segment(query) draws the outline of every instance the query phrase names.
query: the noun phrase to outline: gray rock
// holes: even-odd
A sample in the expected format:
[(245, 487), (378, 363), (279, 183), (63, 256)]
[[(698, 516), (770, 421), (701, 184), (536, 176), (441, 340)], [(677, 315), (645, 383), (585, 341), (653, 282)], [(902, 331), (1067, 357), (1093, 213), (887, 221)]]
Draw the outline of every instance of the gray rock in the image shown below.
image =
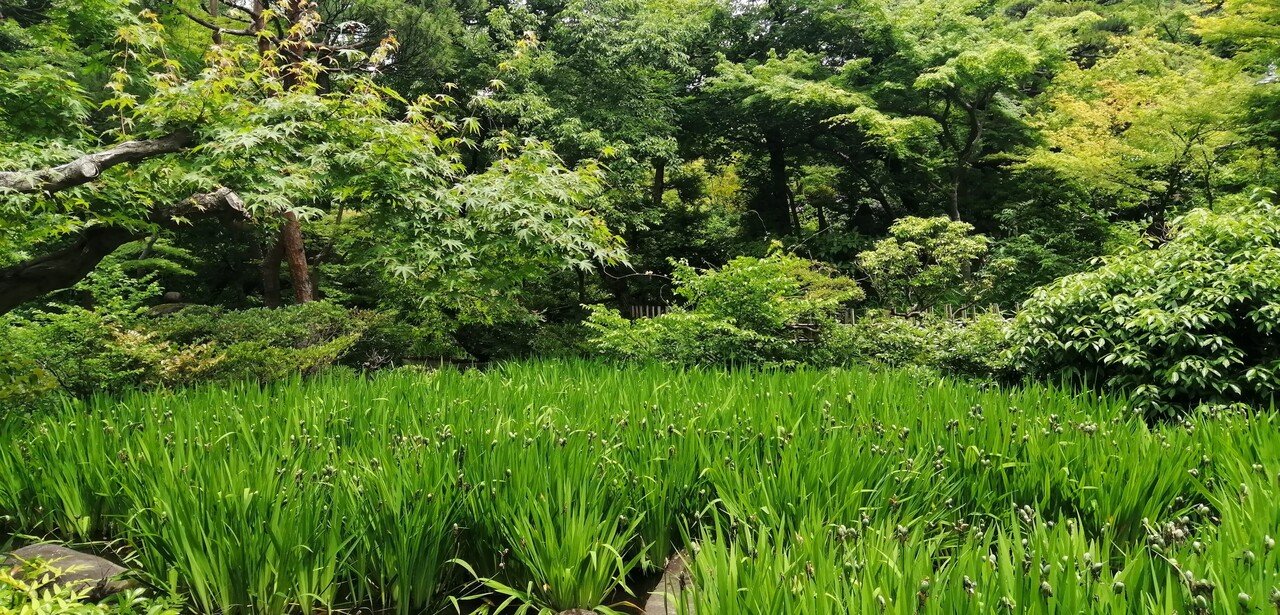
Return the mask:
[(126, 569), (103, 558), (83, 553), (54, 544), (37, 544), (18, 549), (8, 554), (3, 561), (3, 567), (16, 576), (23, 572), (24, 567), (30, 572), (30, 564), (41, 563), (51, 569), (42, 571), (38, 580), (59, 587), (71, 587), (74, 591), (87, 593), (90, 599), (97, 600), (136, 587), (136, 583), (122, 577)]
[(192, 304), (184, 303), (165, 303), (158, 305), (152, 306), (149, 310), (151, 314), (157, 316), (170, 314), (178, 312)]
[(682, 550), (670, 556), (661, 578), (644, 605), (644, 615), (675, 615), (680, 612), (679, 607), (680, 601), (684, 600), (687, 612), (692, 612), (693, 606), (688, 596), (684, 596), (684, 591), (690, 587), (691, 583), (688, 568), (688, 555)]

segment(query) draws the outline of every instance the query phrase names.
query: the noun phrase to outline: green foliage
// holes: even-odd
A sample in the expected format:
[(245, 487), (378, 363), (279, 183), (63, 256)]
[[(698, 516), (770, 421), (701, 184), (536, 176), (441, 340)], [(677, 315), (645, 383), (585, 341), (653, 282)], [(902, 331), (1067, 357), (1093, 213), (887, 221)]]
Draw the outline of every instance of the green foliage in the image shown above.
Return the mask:
[(1232, 53), (1240, 59), (1253, 64), (1250, 68), (1256, 71), (1265, 70), (1265, 64), (1274, 60), (1274, 54), (1280, 47), (1280, 8), (1274, 0), (1255, 0), (1248, 2), (1237, 0), (1231, 0), (1224, 3), (1220, 10), (1198, 15), (1195, 21), (1199, 34), (1209, 42)]
[[(350, 50), (316, 59), (309, 40), (322, 24), (309, 7), (297, 16), (280, 22), (267, 51), (242, 41), (211, 47), (199, 67), (189, 67), (166, 55), (170, 34), (154, 13), (114, 17), (112, 52), (102, 54), (118, 67), (107, 82), (107, 94), (71, 127), (78, 138), (71, 146), (53, 147), (45, 141), (0, 141), (0, 168), (22, 172), (67, 161), (72, 156), (129, 140), (179, 133), (191, 134), (191, 148), (105, 171), (90, 184), (48, 194), (0, 194), (0, 216), (15, 222), (4, 227), (4, 264), (50, 249), (93, 224), (157, 232), (156, 209), (220, 187), (232, 188), (261, 225), (270, 230), (282, 212), (310, 221), (336, 210), (365, 213), (365, 222), (378, 225), (379, 242), (364, 251), (362, 265), (404, 278), (422, 277), (444, 287), (478, 280), (519, 285), (532, 271), (622, 261), (621, 245), (585, 203), (600, 192), (598, 165), (586, 161), (573, 170), (539, 140), (508, 135), (494, 143), (493, 156), (476, 169), (461, 163), (463, 152), (477, 147), (478, 121), (460, 117), (456, 102), (447, 96), (406, 99), (377, 82), (377, 68), (395, 55), (396, 43), (392, 37), (364, 52)], [(122, 0), (114, 3), (118, 10), (140, 8)], [(75, 19), (56, 10), (49, 19)], [(269, 12), (270, 20), (281, 19), (285, 12)]]
[(57, 305), (25, 314), (13, 313), (3, 316), (4, 330), (0, 335), (0, 347), (11, 359), (2, 366), (7, 393), (5, 399), (17, 405), (26, 404), (55, 389), (75, 395), (87, 395), (97, 391), (118, 392), (144, 383), (162, 380), (166, 347), (135, 328), (145, 311), (144, 305), (157, 294), (158, 288), (148, 280), (129, 277), (117, 266), (105, 266), (89, 276), (72, 290), (84, 296), (94, 308), (90, 309), (74, 304)]
[(35, 362), (12, 352), (20, 346), (10, 339), (11, 332), (0, 333), (0, 348), (5, 349), (6, 353), (0, 356), (0, 403), (11, 410), (23, 408), (33, 401), (44, 397), (57, 387), (56, 381)]
[[(835, 75), (829, 68), (823, 65), (822, 58), (801, 49), (782, 57), (775, 53), (762, 62), (743, 65), (725, 62), (716, 67), (716, 76), (707, 83), (707, 96), (735, 106), (727, 108), (742, 117), (741, 121), (758, 133), (781, 132), (790, 138), (799, 137), (789, 131), (817, 129), (826, 120), (869, 104), (870, 100), (856, 92), (839, 87), (830, 81)], [(851, 72), (860, 69), (860, 64), (852, 63), (843, 68)]]
[[(68, 305), (55, 310), (34, 312), (27, 316), (7, 314), (5, 331), (0, 337), (0, 345), (8, 359), (0, 367), (4, 383), (2, 399), (18, 408), (36, 402), (49, 393), (61, 392), (80, 397), (98, 393), (117, 394), (131, 388), (186, 385), (202, 382), (248, 379), (267, 382), (298, 374), (312, 374), (345, 360), (358, 366), (376, 366), (401, 358), (407, 345), (412, 344), (411, 335), (395, 331), (390, 316), (354, 311), (326, 302), (316, 302), (274, 310), (262, 309), (231, 311), (205, 306), (189, 306), (171, 315), (151, 316), (139, 309), (119, 312)], [(89, 278), (101, 284), (102, 274)]]
[(916, 90), (950, 92), (961, 99), (980, 99), (1009, 88), (1013, 88), (1033, 73), (1039, 60), (1036, 50), (1007, 41), (990, 41), (987, 45), (963, 51), (947, 59), (945, 63), (921, 74), (913, 84)]
[(8, 615), (177, 615), (181, 613), (180, 602), (176, 600), (157, 600), (146, 596), (145, 590), (133, 589), (116, 594), (99, 603), (89, 602), (87, 593), (68, 587), (56, 587), (49, 581), (61, 571), (42, 562), (28, 562), (18, 567), (0, 569), (0, 611)]
[[(593, 333), (591, 344), (599, 355), (628, 361), (682, 364), (771, 364), (798, 362), (820, 365), (872, 364), (930, 369), (940, 373), (988, 378), (1009, 376), (1007, 321), (996, 313), (953, 322), (930, 313), (913, 318), (874, 311), (863, 313), (850, 325), (840, 324), (835, 316), (846, 305), (861, 298), (862, 290), (848, 280), (803, 259), (777, 251), (766, 258), (738, 257), (719, 270), (700, 272), (682, 263), (675, 266), (675, 292), (687, 302), (657, 317), (629, 320), (601, 306), (594, 306), (586, 324)], [(968, 225), (940, 219), (909, 220), (896, 226), (897, 239), (883, 240), (864, 262), (900, 276), (897, 280), (877, 279), (902, 287), (903, 296), (927, 296), (927, 291), (952, 292), (951, 285), (964, 275), (963, 267), (982, 253), (963, 254), (963, 249), (984, 250), (986, 242), (967, 236)], [(938, 228), (955, 232), (936, 238)], [(915, 227), (925, 227), (926, 233), (911, 234)]]
[(296, 374), (310, 374), (339, 361), (360, 340), (368, 325), (367, 316), (327, 302), (320, 301), (273, 310), (264, 308), (234, 311), (201, 306), (190, 306), (170, 315), (158, 317), (150, 327), (162, 338), (182, 347), (205, 349), (210, 359), (191, 376), (192, 381), (210, 379), (221, 381), (251, 379), (267, 382)]
[(65, 311), (37, 313), (30, 320), (23, 322), (11, 316), (6, 319), (8, 329), (3, 340), (4, 351), (20, 358), (5, 367), (15, 370), (5, 378), (28, 383), (17, 388), (15, 394), (37, 395), (54, 388), (76, 395), (86, 395), (96, 392), (118, 392), (158, 379), (160, 366), (157, 362), (163, 351), (149, 338), (93, 311), (69, 306)]
[(1222, 212), (1197, 208), (1175, 221), (1169, 241), (1154, 247), (1136, 247), (1104, 259), (1096, 270), (1066, 277), (1036, 291), (1015, 320), (1018, 362), (1038, 374), (1072, 374), (1094, 384), (1132, 391), (1136, 404), (1153, 414), (1164, 415), (1195, 405), (1241, 403), (1264, 407), (1274, 402), (1280, 367), (1276, 330), (1280, 317), (1280, 279), (1276, 275), (1279, 253), (1280, 210), (1263, 199)]
[(631, 321), (602, 306), (594, 306), (586, 324), (592, 332), (591, 345), (601, 355), (621, 360), (645, 362), (656, 361), (677, 364), (747, 364), (768, 362), (785, 350), (783, 340), (773, 339), (737, 326), (730, 320), (710, 314), (675, 310), (655, 318)]
[(252, 383), (67, 402), (39, 416), (0, 418), (0, 516), (22, 533), (111, 541), (134, 552), (141, 577), (202, 612), (267, 613), (370, 609), (412, 613), (500, 606), (530, 612), (576, 608), (608, 612), (604, 597), (682, 548), (693, 556), (686, 596), (699, 614), (1027, 612), (1031, 613), (1240, 612), (1240, 600), (1264, 612), (1280, 577), (1280, 431), (1274, 414), (1194, 413), (1181, 422), (1148, 424), (1121, 400), (1039, 386), (1020, 388), (964, 384), (912, 373), (857, 370), (712, 370), (547, 362), (504, 364), (485, 371), (391, 371), (369, 378), (336, 373), (264, 386)]
[(1001, 314), (983, 314), (960, 320), (949, 320), (933, 314), (926, 314), (916, 318), (907, 318), (871, 311), (859, 315), (856, 321), (833, 332), (822, 352), (831, 355), (827, 362), (838, 364), (864, 363), (897, 367), (914, 367), (930, 369), (942, 374), (987, 378), (1001, 378), (1011, 374), (1009, 323)]
[(1140, 240), (1141, 227), (1136, 223), (1121, 224), (1109, 219), (1081, 197), (1060, 192), (1057, 186), (1046, 186), (1035, 199), (1012, 205), (998, 215), (1004, 239), (992, 241), (987, 267), (991, 288), (987, 296), (992, 303), (1011, 308), (1021, 304), (1034, 289), (1061, 277), (1089, 269), (1093, 259)]
[(629, 321), (604, 307), (595, 306), (586, 324), (596, 333), (592, 344), (603, 355), (622, 359), (693, 364), (743, 364), (799, 360), (806, 355), (794, 326), (819, 336), (834, 325), (839, 308), (862, 297), (862, 290), (853, 282), (812, 261), (776, 251), (765, 258), (737, 257), (720, 269), (701, 272), (683, 263), (676, 264), (673, 280), (676, 292), (687, 302), (658, 317)]
[(102, 266), (114, 266), (136, 277), (149, 276), (155, 278), (180, 279), (193, 277), (196, 273), (187, 267), (201, 261), (191, 250), (177, 246), (158, 236), (154, 236), (147, 240), (128, 243), (116, 250), (105, 259)]
[(817, 263), (778, 250), (764, 258), (742, 257), (731, 260), (723, 268), (700, 272), (684, 263), (677, 264), (674, 279), (677, 294), (684, 298), (689, 309), (732, 319), (735, 325), (761, 333), (778, 333), (788, 325), (830, 319), (843, 305), (863, 299), (862, 290), (850, 280)]
[(977, 301), (985, 288), (986, 281), (976, 272), (987, 252), (988, 242), (987, 237), (972, 234), (973, 228), (970, 224), (952, 221), (944, 217), (925, 218), (907, 217), (898, 221), (890, 228), (888, 237), (877, 242), (872, 249), (858, 254), (858, 265), (866, 275), (881, 305), (898, 313), (910, 313), (947, 304), (967, 305)]
[(1065, 67), (1046, 96), (1038, 120), (1044, 139), (1043, 145), (1031, 151), (1023, 164), (1032, 168), (1050, 169), (1085, 188), (1107, 194), (1117, 209), (1136, 209), (1148, 215), (1162, 215), (1176, 207), (1211, 204), (1217, 191), (1250, 175), (1257, 153), (1241, 148), (1236, 117), (1243, 111), (1248, 82), (1230, 63), (1200, 51), (1192, 51), (1147, 33), (1127, 38), (1118, 50), (1089, 68), (1072, 65)]
[[(184, 0), (0, 0), (0, 171), (7, 181), (130, 141), (189, 134), (182, 149), (94, 171), (92, 181), (63, 190), (0, 191), (0, 288), (40, 289), (52, 267), (13, 268), (105, 234), (124, 242), (85, 282), (0, 319), (0, 400), (24, 405), (57, 389), (77, 395), (242, 378), (264, 381), (341, 364), (371, 369), (428, 357), (485, 361), (514, 356), (592, 352), (610, 357), (687, 364), (886, 364), (978, 376), (1009, 376), (999, 318), (948, 321), (921, 315), (938, 308), (1018, 303), (1046, 283), (1025, 320), (1021, 367), (1054, 379), (1063, 366), (1157, 406), (1270, 402), (1274, 371), (1266, 284), (1201, 275), (1199, 256), (1176, 257), (1186, 237), (1150, 253), (1124, 250), (1093, 273), (1064, 279), (1142, 235), (1165, 241), (1170, 219), (1204, 206), (1186, 222), (1235, 229), (1259, 213), (1228, 208), (1255, 187), (1276, 185), (1280, 119), (1276, 0), (1228, 0), (1207, 8), (1192, 2), (983, 0), (798, 0), (742, 4), (723, 0), (575, 0), (509, 4), (425, 0), (357, 0), (273, 5), (255, 20), (252, 7)], [(226, 187), (241, 197), (252, 218), (233, 223), (171, 213), (190, 196)], [(277, 303), (279, 255), (294, 269), (306, 262), (323, 305), (236, 312)], [(673, 291), (682, 304), (663, 317), (632, 322), (597, 307), (583, 329), (584, 306), (667, 303)], [(877, 313), (837, 327), (837, 310), (862, 298), (863, 288), (832, 272), (858, 270), (875, 306), (907, 320)], [(145, 310), (163, 290), (199, 305), (162, 318)], [(1050, 310), (1045, 303), (1080, 284), (1101, 292)], [(283, 219), (300, 221), (302, 238), (278, 232)], [(1231, 239), (1212, 239), (1211, 253), (1232, 253)], [(767, 246), (761, 236), (784, 241), (789, 257)], [(95, 264), (101, 253), (72, 250)]]

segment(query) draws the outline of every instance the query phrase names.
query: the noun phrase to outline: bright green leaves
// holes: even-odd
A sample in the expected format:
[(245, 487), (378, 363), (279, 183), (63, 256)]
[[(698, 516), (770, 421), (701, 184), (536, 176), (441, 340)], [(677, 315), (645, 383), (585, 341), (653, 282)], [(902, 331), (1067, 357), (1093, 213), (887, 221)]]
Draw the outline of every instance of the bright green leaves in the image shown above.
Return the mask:
[(832, 70), (822, 64), (818, 56), (802, 51), (794, 51), (784, 57), (774, 54), (762, 63), (739, 64), (723, 62), (717, 66), (715, 76), (710, 79), (706, 88), (707, 95), (720, 103), (720, 109), (733, 112), (739, 121), (760, 131), (783, 131), (798, 139), (808, 132), (821, 130), (824, 122), (840, 116), (844, 117), (872, 104), (867, 96), (841, 87)]
[(1266, 65), (1276, 61), (1276, 54), (1280, 49), (1280, 3), (1275, 0), (1227, 0), (1216, 11), (1208, 11), (1195, 19), (1198, 32), (1210, 44), (1236, 52), (1241, 52), (1252, 63), (1254, 71), (1265, 70)]
[(674, 276), (678, 285), (676, 290), (694, 310), (716, 314), (731, 319), (739, 326), (762, 332), (779, 332), (788, 325), (831, 317), (842, 305), (863, 299), (863, 292), (852, 280), (838, 275), (811, 261), (778, 251), (765, 258), (737, 257), (720, 269), (699, 272), (686, 264), (677, 264)]
[(609, 357), (685, 364), (760, 363), (793, 360), (800, 356), (801, 347), (790, 331), (795, 327), (817, 334), (834, 326), (839, 308), (863, 298), (863, 292), (853, 280), (838, 275), (819, 264), (777, 250), (765, 258), (737, 257), (718, 270), (698, 271), (684, 263), (676, 263), (673, 276), (677, 292), (687, 303), (655, 318), (628, 321), (601, 306), (596, 306), (587, 324), (596, 334), (593, 344)]
[[(6, 141), (32, 138), (36, 135), (60, 135), (64, 127), (77, 125), (88, 117), (91, 106), (84, 88), (73, 76), (48, 64), (48, 57), (35, 50), (0, 55), (0, 72), (5, 76), (0, 81), (0, 137)], [(8, 21), (0, 21), (0, 30), (17, 30)]]
[[(539, 142), (529, 142), (517, 155), (499, 160), (484, 173), (462, 177), (453, 187), (418, 195), (406, 203), (407, 209), (394, 212), (404, 232), (400, 242), (387, 245), (382, 257), (403, 272), (418, 271), (420, 275), (452, 265), (485, 266), (489, 271), (514, 283), (545, 268), (568, 265), (588, 270), (595, 263), (621, 262), (625, 256), (618, 241), (584, 206), (600, 192), (600, 170), (590, 165), (574, 170), (565, 168), (557, 156)], [(468, 275), (439, 279), (449, 287), (467, 281)]]
[(938, 125), (931, 119), (920, 116), (899, 117), (879, 110), (871, 106), (861, 106), (851, 112), (831, 116), (827, 121), (832, 126), (850, 125), (858, 128), (867, 137), (867, 141), (881, 146), (898, 158), (907, 159), (915, 155), (917, 149), (927, 147), (936, 135)]
[(1280, 298), (1280, 212), (1271, 203), (1259, 202), (1222, 212), (1196, 209), (1174, 223), (1169, 241), (1155, 249), (1135, 249), (1105, 259), (1098, 270), (1065, 277), (1035, 292), (1015, 321), (1019, 356), (1024, 368), (1043, 373), (1072, 372), (1097, 383), (1135, 391), (1139, 405), (1159, 415), (1190, 405), (1240, 403), (1266, 405), (1274, 398), (1276, 369), (1280, 362), (1273, 325)]
[[(105, 98), (95, 104), (109, 118), (106, 130), (89, 124), (88, 104), (63, 106), (80, 120), (87, 137), (83, 151), (93, 151), (99, 143), (180, 132), (193, 133), (192, 147), (181, 152), (111, 170), (91, 184), (50, 198), (40, 195), (6, 198), (3, 204), (34, 227), (63, 229), (45, 239), (76, 230), (91, 221), (133, 228), (149, 226), (154, 208), (223, 186), (235, 191), (258, 221), (269, 224), (283, 211), (314, 221), (340, 209), (363, 225), (379, 225), (377, 245), (360, 251), (372, 259), (359, 265), (384, 266), (388, 275), (445, 281), (446, 287), (481, 281), (511, 287), (538, 271), (567, 265), (583, 269), (623, 259), (620, 245), (586, 203), (601, 194), (599, 167), (589, 162), (571, 170), (542, 143), (508, 134), (485, 135), (481, 117), (460, 117), (452, 98), (444, 95), (409, 101), (378, 82), (379, 71), (397, 55), (398, 42), (388, 37), (370, 53), (350, 52), (322, 58), (312, 40), (321, 24), (317, 13), (306, 11), (285, 21), (279, 13), (267, 14), (283, 27), (274, 46), (263, 50), (238, 38), (209, 48), (197, 73), (184, 76), (166, 54), (167, 32), (153, 15), (122, 17), (116, 25), (119, 68), (107, 80)], [(18, 168), (37, 168), (66, 161), (70, 156), (57, 151), (42, 154), (34, 146), (20, 155)], [(36, 96), (59, 83), (8, 81), (4, 87)], [(498, 155), (487, 159), (473, 153), (487, 137), (499, 139)], [(12, 244), (37, 238), (33, 229)], [(471, 156), (468, 167), (461, 165), (464, 148)]]
[(890, 229), (890, 236), (877, 242), (873, 248), (858, 255), (858, 265), (866, 274), (882, 306), (902, 314), (935, 307), (945, 302), (968, 305), (980, 296), (985, 280), (975, 272), (987, 252), (988, 239), (981, 235), (974, 235), (972, 225), (939, 217), (929, 218), (907, 217), (896, 222)]
[(914, 87), (919, 90), (934, 90), (939, 91), (958, 90), (968, 97), (980, 97), (989, 92), (1016, 86), (1033, 72), (1039, 60), (1037, 52), (1031, 48), (1003, 41), (999, 41), (980, 48), (966, 50), (947, 60), (945, 64), (922, 73), (914, 82)]
[(1087, 70), (1068, 64), (1048, 92), (1036, 121), (1044, 137), (1044, 144), (1028, 153), (1025, 166), (1052, 170), (1088, 189), (1102, 190), (1114, 198), (1119, 208), (1145, 206), (1161, 211), (1208, 189), (1230, 180), (1239, 181), (1248, 170), (1235, 164), (1244, 150), (1239, 141), (1238, 118), (1249, 83), (1225, 61), (1150, 37), (1130, 37), (1115, 54)]

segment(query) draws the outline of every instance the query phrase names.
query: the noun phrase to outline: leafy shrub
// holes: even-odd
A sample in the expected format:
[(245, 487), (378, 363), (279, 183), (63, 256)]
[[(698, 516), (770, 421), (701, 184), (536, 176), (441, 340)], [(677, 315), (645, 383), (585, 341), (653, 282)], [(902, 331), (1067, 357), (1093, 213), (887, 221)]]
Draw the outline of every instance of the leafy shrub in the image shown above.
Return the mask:
[(172, 314), (150, 317), (139, 307), (99, 304), (93, 310), (73, 305), (4, 316), (0, 339), (0, 400), (9, 409), (29, 406), (51, 392), (60, 391), (77, 397), (97, 393), (117, 394), (131, 388), (151, 386), (177, 386), (210, 380), (254, 379), (264, 382), (300, 373), (311, 374), (345, 359), (359, 367), (376, 367), (401, 357), (414, 332), (398, 325), (391, 316), (372, 312), (355, 312), (323, 301), (275, 309), (228, 310), (205, 306), (189, 306)]
[(1131, 391), (1140, 407), (1161, 415), (1201, 404), (1245, 403), (1264, 406), (1274, 400), (1280, 374), (1280, 208), (1263, 201), (1235, 211), (1194, 210), (1174, 222), (1168, 242), (1154, 247), (1137, 247), (1104, 259), (1096, 270), (1066, 277), (1035, 291), (1015, 321), (1018, 363), (1045, 376), (1066, 373), (1098, 384)]
[(590, 350), (588, 339), (590, 333), (588, 329), (579, 322), (570, 323), (545, 323), (538, 327), (530, 340), (531, 354), (540, 357), (560, 357), (567, 358), (589, 354)]
[(9, 331), (0, 339), (0, 349), (14, 357), (0, 367), (5, 372), (4, 381), (22, 385), (13, 387), (14, 399), (31, 398), (55, 388), (80, 397), (95, 392), (115, 393), (148, 383), (179, 384), (203, 371), (202, 358), (212, 360), (204, 346), (178, 348), (154, 335), (131, 327), (99, 312), (77, 307), (69, 307), (59, 312), (36, 312), (29, 319), (9, 318)]
[(9, 337), (5, 334), (0, 334), (0, 362), (0, 406), (13, 408), (43, 396), (57, 386), (48, 373), (40, 369), (38, 365), (26, 357), (12, 353), (14, 345), (5, 338)]
[(101, 603), (87, 603), (87, 594), (74, 588), (51, 585), (50, 580), (57, 575), (57, 569), (41, 562), (30, 562), (13, 569), (0, 567), (0, 613), (31, 615), (176, 615), (181, 612), (176, 600), (158, 600), (146, 597), (144, 590), (134, 589), (116, 594)]
[(84, 395), (97, 391), (114, 393), (147, 381), (157, 380), (168, 366), (161, 363), (167, 354), (165, 344), (135, 330), (146, 311), (145, 304), (159, 293), (159, 288), (148, 278), (136, 279), (129, 276), (118, 266), (109, 264), (100, 267), (73, 288), (73, 293), (85, 299), (92, 309), (73, 304), (56, 304), (22, 313), (10, 313), (1, 318), (0, 355), (8, 358), (0, 362), (0, 399), (11, 405), (23, 405), (52, 390), (60, 389), (75, 395)]
[(1063, 199), (1060, 188), (1061, 184), (1056, 175), (1047, 174), (1040, 178), (1043, 186), (1027, 201), (1009, 205), (996, 215), (1003, 238), (992, 245), (990, 257), (984, 268), (993, 285), (986, 298), (993, 302), (1013, 307), (1022, 303), (1034, 289), (1066, 275), (1090, 270), (1094, 259), (1138, 240), (1142, 233), (1141, 224), (1136, 222), (1118, 222), (1110, 219), (1106, 211), (1100, 211), (1085, 199)]
[(784, 354), (781, 340), (764, 336), (737, 326), (729, 319), (695, 311), (676, 310), (655, 318), (627, 320), (614, 311), (596, 305), (586, 323), (597, 333), (591, 342), (598, 351), (611, 358), (636, 361), (656, 361), (679, 364), (703, 364), (726, 363), (732, 364), (761, 363)]
[(896, 367), (924, 367), (944, 373), (985, 378), (1008, 375), (1010, 368), (1008, 333), (1009, 321), (999, 314), (990, 313), (963, 320), (953, 321), (930, 315), (914, 318), (906, 318), (879, 312), (871, 312), (860, 316), (854, 324), (841, 327), (829, 336), (823, 351), (829, 354), (828, 363), (836, 364), (856, 362), (879, 364)]
[(235, 379), (244, 378), (268, 381), (299, 373), (314, 373), (346, 356), (370, 325), (371, 314), (354, 312), (327, 302), (311, 302), (277, 309), (260, 308), (237, 311), (205, 306), (192, 306), (170, 315), (159, 318), (153, 325), (155, 331), (165, 339), (177, 344), (190, 346), (207, 345), (215, 349), (217, 357), (195, 376), (204, 379)]
[(890, 236), (877, 242), (873, 248), (858, 254), (858, 264), (867, 276), (881, 306), (899, 313), (915, 312), (946, 303), (969, 303), (975, 300), (986, 286), (986, 280), (975, 274), (987, 251), (988, 241), (986, 237), (972, 234), (973, 226), (944, 217), (922, 218), (912, 216), (900, 219), (890, 227)]
[(699, 272), (686, 265), (677, 265), (674, 276), (676, 292), (688, 302), (661, 316), (633, 321), (600, 306), (594, 307), (586, 325), (595, 333), (590, 343), (603, 355), (616, 359), (684, 364), (726, 364), (805, 363), (823, 365), (871, 363), (900, 367), (920, 367), (943, 373), (995, 378), (1009, 372), (1007, 321), (996, 313), (961, 321), (951, 321), (929, 314), (908, 318), (881, 311), (861, 315), (853, 325), (839, 324), (835, 315), (844, 303), (861, 298), (861, 292), (850, 279), (836, 276), (814, 262), (776, 252), (765, 258), (739, 257), (718, 270)]
[(719, 270), (698, 271), (686, 264), (677, 263), (673, 275), (676, 291), (687, 303), (655, 318), (630, 321), (600, 306), (594, 307), (586, 325), (596, 333), (591, 343), (598, 352), (614, 358), (690, 364), (783, 362), (803, 359), (813, 348), (800, 340), (792, 327), (799, 325), (817, 339), (836, 325), (836, 313), (843, 304), (862, 298), (862, 291), (852, 280), (842, 277), (812, 261), (775, 251), (765, 258), (741, 257), (732, 260)]
[(416, 355), (415, 350), (424, 337), (423, 327), (404, 322), (394, 312), (367, 312), (360, 314), (363, 321), (363, 331), (360, 337), (345, 354), (343, 360), (350, 365), (366, 369), (375, 369), (390, 366), (401, 362), (405, 359)]
[(692, 310), (729, 319), (742, 328), (761, 333), (779, 332), (789, 325), (804, 322), (810, 323), (832, 319), (842, 304), (863, 299), (864, 293), (853, 281), (837, 274), (819, 263), (775, 250), (764, 258), (744, 256), (733, 259), (720, 269), (700, 272), (684, 263), (677, 264), (674, 274), (676, 292), (687, 301)]

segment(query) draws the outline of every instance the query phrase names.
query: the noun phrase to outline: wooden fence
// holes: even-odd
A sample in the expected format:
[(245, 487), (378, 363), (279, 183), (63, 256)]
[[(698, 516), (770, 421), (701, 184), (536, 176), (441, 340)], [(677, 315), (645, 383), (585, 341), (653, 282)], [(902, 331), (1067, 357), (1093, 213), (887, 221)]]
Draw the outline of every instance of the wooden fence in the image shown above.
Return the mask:
[[(958, 308), (949, 305), (931, 308), (923, 311), (920, 315), (929, 314), (942, 317), (947, 320), (967, 320), (980, 315), (991, 314), (1009, 316), (997, 303), (985, 306), (973, 306)], [(846, 324), (853, 324), (857, 318), (857, 310), (853, 308), (844, 308), (836, 315), (839, 321)]]
[(656, 317), (666, 313), (670, 310), (670, 305), (633, 305), (627, 307), (625, 314), (627, 318), (633, 319), (648, 318)]
[[(982, 314), (1005, 314), (1004, 310), (998, 305), (994, 304), (982, 307), (975, 306), (959, 309), (953, 306), (943, 306), (927, 310), (928, 313), (950, 320), (962, 320), (969, 319)], [(669, 312), (672, 306), (660, 304), (628, 305), (624, 311), (625, 316), (630, 319), (653, 318)], [(853, 324), (857, 319), (857, 308), (844, 308), (836, 315), (839, 321), (846, 324)]]

